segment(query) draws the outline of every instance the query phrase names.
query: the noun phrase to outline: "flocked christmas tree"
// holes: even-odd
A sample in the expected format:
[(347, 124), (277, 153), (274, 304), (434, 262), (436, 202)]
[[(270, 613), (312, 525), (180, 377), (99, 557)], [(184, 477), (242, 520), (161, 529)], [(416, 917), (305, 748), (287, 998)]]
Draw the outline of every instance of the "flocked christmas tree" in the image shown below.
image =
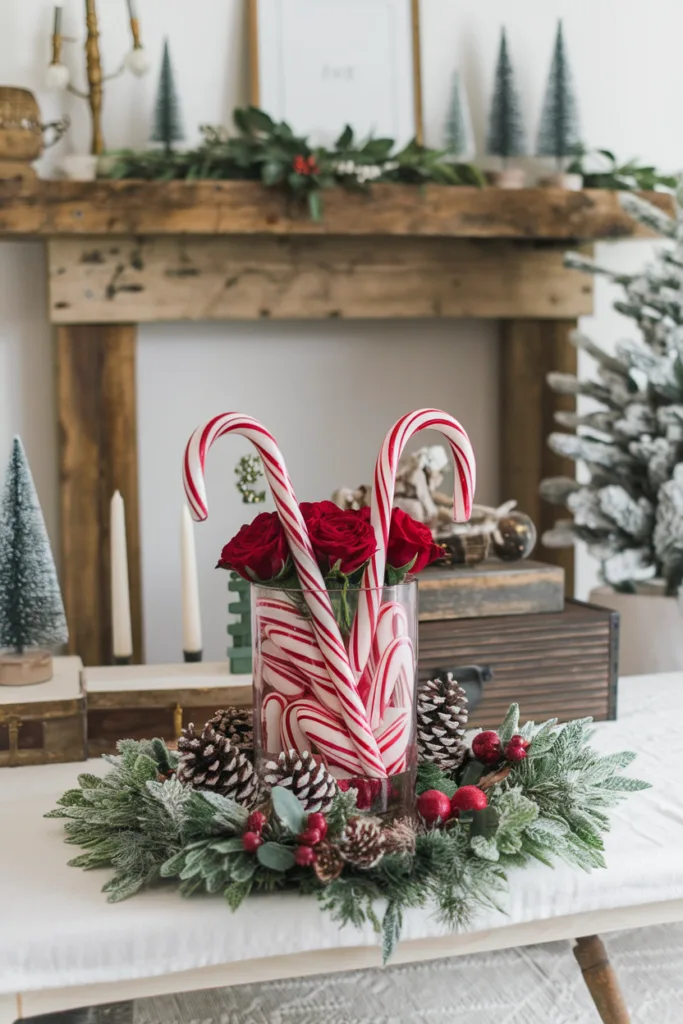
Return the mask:
[(631, 320), (639, 336), (618, 342), (612, 355), (580, 333), (574, 334), (574, 343), (596, 361), (595, 377), (582, 381), (571, 375), (552, 373), (547, 380), (556, 392), (589, 397), (598, 407), (583, 414), (557, 412), (557, 423), (575, 432), (551, 434), (549, 444), (554, 452), (585, 464), (590, 474), (587, 484), (564, 476), (543, 481), (541, 495), (554, 503), (565, 504), (575, 519), (562, 521), (543, 538), (547, 546), (567, 546), (577, 537), (587, 542), (589, 552), (600, 561), (603, 580), (620, 590), (633, 590), (636, 583), (653, 578), (664, 579), (667, 593), (675, 594), (683, 580), (683, 213), (678, 205), (675, 220), (633, 194), (623, 193), (620, 197), (624, 210), (671, 240), (639, 274), (616, 274), (599, 267), (575, 252), (567, 255), (567, 266), (605, 275), (624, 289), (624, 297), (614, 307)]
[(173, 147), (173, 143), (184, 139), (179, 103), (176, 90), (168, 43), (165, 39), (154, 116), (154, 123), (150, 141), (163, 143), (166, 152), (170, 153)]
[(550, 156), (555, 158), (559, 168), (562, 168), (564, 160), (575, 152), (580, 143), (578, 111), (563, 33), (562, 21), (558, 25), (553, 56), (546, 89), (537, 143), (537, 155), (542, 156)]
[(451, 97), (445, 128), (445, 146), (450, 154), (462, 161), (472, 160), (475, 150), (474, 137), (468, 99), (460, 73), (454, 72)]
[(495, 75), (493, 96), (490, 110), (487, 140), (487, 153), (501, 158), (504, 166), (510, 157), (521, 155), (526, 151), (525, 135), (520, 103), (514, 80), (514, 74), (508, 51), (506, 35), (504, 28), (501, 32), (499, 52)]
[(15, 437), (5, 479), (0, 512), (0, 648), (20, 654), (35, 648), (53, 648), (67, 642), (68, 634), (63, 604), (50, 545), (31, 473), (21, 441)]

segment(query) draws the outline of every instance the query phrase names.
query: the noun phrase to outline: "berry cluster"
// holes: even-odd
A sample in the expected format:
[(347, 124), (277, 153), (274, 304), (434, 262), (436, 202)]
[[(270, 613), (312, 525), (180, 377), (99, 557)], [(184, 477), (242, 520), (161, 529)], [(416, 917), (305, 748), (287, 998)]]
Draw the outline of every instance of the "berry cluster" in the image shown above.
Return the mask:
[(357, 777), (359, 778), (343, 779), (337, 780), (337, 786), (340, 791), (345, 792), (352, 788), (357, 790), (356, 808), (361, 811), (370, 810), (381, 792), (382, 784), (382, 780), (373, 778)]
[(474, 737), (472, 743), (472, 753), (477, 760), (487, 765), (493, 765), (504, 759), (511, 762), (515, 763), (525, 759), (530, 742), (518, 734), (514, 735), (503, 748), (500, 738), (495, 731), (483, 731)]
[[(306, 829), (297, 837), (298, 845), (294, 851), (296, 863), (300, 866), (311, 866), (317, 858), (315, 847), (325, 839), (328, 829), (327, 822), (323, 814), (319, 812), (309, 813), (306, 822)], [(260, 811), (253, 811), (247, 820), (246, 829), (242, 836), (242, 844), (246, 853), (255, 853), (263, 842), (262, 834), (267, 822), (266, 816)]]
[(309, 176), (317, 173), (318, 169), (315, 157), (311, 155), (307, 157), (300, 155), (296, 155), (293, 160), (292, 167), (295, 173), (304, 176)]
[(451, 799), (444, 793), (438, 790), (428, 790), (420, 795), (417, 802), (417, 811), (427, 824), (442, 824), (452, 818), (458, 818), (462, 812), (482, 810), (488, 806), (488, 802), (485, 792), (475, 785), (460, 786)]

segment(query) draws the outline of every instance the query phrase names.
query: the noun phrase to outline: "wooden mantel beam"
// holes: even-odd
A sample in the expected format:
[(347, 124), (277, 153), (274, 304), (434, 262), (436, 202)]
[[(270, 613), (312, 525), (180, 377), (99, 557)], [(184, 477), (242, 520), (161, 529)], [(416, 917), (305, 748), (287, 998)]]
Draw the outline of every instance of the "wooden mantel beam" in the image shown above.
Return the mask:
[[(605, 190), (566, 191), (555, 189), (509, 190), (428, 185), (422, 187), (390, 184), (372, 186), (366, 193), (354, 193), (338, 188), (325, 191), (322, 222), (312, 223), (306, 205), (293, 199), (290, 193), (252, 181), (186, 182), (101, 181), (97, 182), (39, 181), (26, 185), (16, 180), (0, 181), (0, 236), (112, 235), (382, 235), (437, 236), (478, 239), (557, 240), (564, 241), (630, 237), (644, 232), (621, 209), (618, 194)], [(647, 193), (646, 197), (668, 212), (673, 209), (671, 195)]]

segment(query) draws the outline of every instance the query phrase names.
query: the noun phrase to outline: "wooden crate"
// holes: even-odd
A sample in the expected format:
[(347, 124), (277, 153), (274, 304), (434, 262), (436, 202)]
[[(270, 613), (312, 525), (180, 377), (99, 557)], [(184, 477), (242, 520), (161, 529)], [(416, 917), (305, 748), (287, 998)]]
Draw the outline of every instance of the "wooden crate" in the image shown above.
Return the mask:
[(559, 612), (564, 608), (564, 571), (561, 567), (528, 560), (512, 563), (490, 560), (474, 565), (462, 565), (444, 568), (427, 568), (419, 577), (419, 617), (421, 621), (444, 620), (479, 617)]
[(54, 669), (53, 678), (45, 683), (24, 686), (0, 687), (0, 766), (30, 765), (84, 760), (86, 756), (86, 724), (85, 701), (81, 684), (82, 661), (77, 657), (57, 657), (53, 659)]
[(87, 697), (88, 754), (92, 757), (115, 751), (116, 743), (121, 738), (137, 739), (159, 737), (169, 742), (176, 741), (182, 728), (191, 722), (202, 725), (220, 708), (227, 706), (252, 706), (251, 675), (229, 675), (227, 663), (189, 663), (165, 665), (88, 667), (82, 671), (83, 687)]
[(517, 616), (498, 616), (464, 620), (421, 621), (419, 627), (418, 679), (422, 681), (449, 670), (458, 678), (458, 668), (475, 665), (491, 670), (492, 678), (481, 685), (466, 683), (470, 704), (470, 724), (476, 727), (494, 727), (499, 724), (512, 700), (519, 703), (523, 719), (541, 720), (555, 716), (562, 720), (587, 716), (602, 720), (616, 718), (616, 691), (618, 668), (618, 614), (607, 609), (575, 601), (567, 601), (563, 612)]

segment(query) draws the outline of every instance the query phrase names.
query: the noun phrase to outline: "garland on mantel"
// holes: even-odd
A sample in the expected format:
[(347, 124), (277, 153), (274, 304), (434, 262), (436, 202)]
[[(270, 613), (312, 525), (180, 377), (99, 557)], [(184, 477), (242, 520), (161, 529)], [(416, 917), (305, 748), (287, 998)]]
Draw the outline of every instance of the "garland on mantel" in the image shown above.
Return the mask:
[[(339, 924), (370, 922), (382, 936), (385, 963), (399, 939), (404, 911), (433, 903), (441, 921), (454, 930), (468, 923), (479, 908), (501, 908), (509, 868), (560, 858), (584, 870), (605, 866), (602, 835), (609, 829), (608, 812), (626, 793), (647, 788), (648, 784), (620, 774), (636, 757), (628, 751), (600, 757), (590, 746), (590, 718), (558, 726), (554, 719), (539, 727), (529, 722), (518, 732), (518, 706), (513, 704), (498, 732), (477, 733), (458, 767), (447, 771), (426, 759), (418, 766), (417, 809), (407, 817), (386, 821), (360, 812), (364, 795), (362, 780), (344, 791), (340, 788), (314, 812), (281, 783), (259, 799), (244, 751), (224, 738), (231, 792), (244, 794), (246, 806), (214, 790), (200, 788), (213, 780), (187, 770), (198, 746), (196, 734), (188, 728), (180, 757), (161, 740), (120, 741), (117, 756), (107, 757), (112, 769), (102, 778), (87, 773), (79, 776), (79, 788), (68, 790), (48, 817), (66, 818), (66, 841), (86, 849), (69, 864), (83, 868), (112, 867), (115, 873), (103, 888), (113, 903), (166, 880), (176, 882), (182, 897), (198, 892), (221, 893), (235, 911), (252, 892), (291, 890), (314, 895)], [(376, 901), (385, 902), (380, 922)]]
[(202, 126), (203, 141), (196, 149), (181, 151), (152, 150), (137, 152), (126, 150), (107, 155), (115, 158), (108, 171), (108, 177), (151, 180), (260, 180), (266, 187), (283, 186), (295, 197), (307, 200), (312, 219), (319, 220), (322, 212), (321, 191), (336, 186), (363, 191), (371, 182), (420, 183), (432, 182), (447, 185), (484, 185), (482, 172), (472, 165), (452, 161), (447, 151), (428, 148), (413, 140), (400, 150), (391, 138), (357, 139), (352, 128), (347, 126), (331, 148), (313, 146), (306, 137), (296, 135), (286, 122), (276, 122), (265, 112), (255, 107), (236, 108), (232, 116), (238, 133), (232, 136), (222, 127)]

